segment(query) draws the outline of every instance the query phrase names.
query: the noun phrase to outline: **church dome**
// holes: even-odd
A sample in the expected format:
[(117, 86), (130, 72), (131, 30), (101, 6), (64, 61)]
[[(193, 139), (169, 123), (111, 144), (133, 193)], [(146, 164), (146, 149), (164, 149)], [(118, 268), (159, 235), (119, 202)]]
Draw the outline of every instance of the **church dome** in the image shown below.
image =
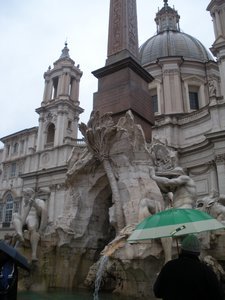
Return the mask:
[(180, 31), (179, 25), (179, 21), (180, 17), (177, 12), (177, 11), (168, 6), (167, 1), (163, 1), (165, 2), (164, 6), (156, 15), (155, 21), (157, 25), (157, 34), (146, 41), (140, 48), (139, 55), (141, 64), (143, 65), (155, 62), (159, 58), (171, 56), (181, 56), (185, 59), (189, 59), (198, 61), (203, 62), (210, 60), (214, 60), (213, 57), (207, 49), (203, 45), (200, 41), (193, 37), (187, 34)]
[(202, 43), (195, 38), (187, 34), (181, 32), (175, 31), (165, 31), (154, 36), (146, 41), (140, 48), (140, 54), (141, 64), (143, 65), (154, 62), (159, 58), (171, 56), (181, 56), (185, 59), (189, 59), (204, 62), (204, 61), (213, 60), (212, 56), (202, 44)]

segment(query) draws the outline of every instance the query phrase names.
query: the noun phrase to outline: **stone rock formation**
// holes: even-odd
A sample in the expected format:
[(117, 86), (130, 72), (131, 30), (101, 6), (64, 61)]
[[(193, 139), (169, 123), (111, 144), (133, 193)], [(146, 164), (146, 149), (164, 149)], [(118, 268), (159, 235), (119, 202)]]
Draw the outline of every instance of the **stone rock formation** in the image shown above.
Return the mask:
[[(176, 203), (175, 195), (171, 181), (175, 175), (176, 180), (185, 180), (188, 192), (191, 196), (190, 206), (195, 206), (195, 187), (189, 176), (185, 175), (179, 165), (176, 152), (167, 146), (166, 142), (155, 138), (151, 144), (147, 144), (141, 127), (135, 123), (132, 113), (128, 111), (115, 125), (110, 113), (100, 116), (98, 112), (93, 112), (87, 125), (81, 123), (80, 128), (87, 145), (80, 150), (72, 152), (68, 162), (68, 170), (65, 185), (66, 195), (63, 212), (59, 215), (56, 224), (48, 223), (37, 249), (39, 260), (33, 266), (33, 272), (29, 281), (25, 278), (24, 286), (29, 289), (43, 290), (52, 287), (74, 288), (83, 287), (93, 290), (97, 272), (102, 257), (109, 257), (105, 261), (100, 288), (123, 295), (145, 299), (152, 296), (151, 285), (164, 262), (177, 254), (176, 243), (171, 239), (159, 239), (142, 242), (128, 243), (127, 239), (139, 222), (146, 217), (164, 209), (169, 205)], [(225, 258), (223, 246), (217, 247), (225, 244), (224, 234), (219, 233), (213, 241), (210, 235), (210, 247), (206, 247), (204, 255), (209, 255), (217, 260)], [(158, 180), (160, 176), (165, 181), (170, 181), (170, 189), (166, 189)], [(24, 254), (29, 253), (29, 248), (24, 248)], [(218, 216), (223, 215), (223, 209), (220, 209)], [(181, 208), (187, 204), (178, 202)], [(213, 195), (210, 199), (217, 203)], [(201, 200), (204, 208), (205, 200)], [(182, 185), (182, 189), (186, 189), (186, 186)], [(66, 275), (62, 270), (67, 270)]]

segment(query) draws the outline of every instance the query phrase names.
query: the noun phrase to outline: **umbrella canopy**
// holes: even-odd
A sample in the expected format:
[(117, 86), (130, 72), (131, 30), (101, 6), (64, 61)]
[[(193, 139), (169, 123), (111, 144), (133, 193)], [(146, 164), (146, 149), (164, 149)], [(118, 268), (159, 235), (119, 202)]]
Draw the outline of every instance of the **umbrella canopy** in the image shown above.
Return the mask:
[(172, 208), (160, 212), (146, 218), (139, 224), (137, 226), (134, 231), (128, 239), (129, 242), (141, 240), (145, 240), (158, 238), (178, 236), (187, 234), (220, 229), (224, 229), (225, 227), (224, 225), (208, 214), (199, 210), (193, 209), (176, 208)]
[(26, 258), (19, 253), (16, 249), (10, 246), (3, 241), (0, 241), (0, 251), (2, 251), (12, 258), (18, 266), (29, 271), (30, 269), (30, 267)]

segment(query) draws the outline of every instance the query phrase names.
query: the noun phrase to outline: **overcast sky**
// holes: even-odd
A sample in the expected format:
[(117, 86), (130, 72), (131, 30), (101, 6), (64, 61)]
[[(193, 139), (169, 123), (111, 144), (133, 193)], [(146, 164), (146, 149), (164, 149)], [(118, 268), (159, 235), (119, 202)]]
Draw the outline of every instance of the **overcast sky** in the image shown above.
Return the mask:
[[(44, 85), (43, 74), (51, 64), (59, 58), (65, 41), (67, 40), (71, 58), (78, 64), (83, 72), (80, 87), (80, 106), (86, 110), (81, 116), (80, 121), (87, 123), (92, 107), (92, 100), (93, 94), (97, 89), (97, 80), (91, 72), (104, 66), (107, 53), (107, 42), (109, 7), (109, 0), (6, 0), (0, 0), (0, 35), (1, 39), (0, 58), (0, 138), (15, 132), (38, 125), (38, 115), (34, 110), (40, 106), (42, 100)], [(213, 25), (210, 14), (206, 10), (209, 0), (169, 0), (169, 5), (177, 10), (180, 16), (180, 26), (182, 31), (191, 35), (200, 40), (209, 49), (214, 41)], [(137, 0), (139, 45), (156, 33), (156, 26), (154, 20), (156, 12), (163, 6), (163, 0)]]

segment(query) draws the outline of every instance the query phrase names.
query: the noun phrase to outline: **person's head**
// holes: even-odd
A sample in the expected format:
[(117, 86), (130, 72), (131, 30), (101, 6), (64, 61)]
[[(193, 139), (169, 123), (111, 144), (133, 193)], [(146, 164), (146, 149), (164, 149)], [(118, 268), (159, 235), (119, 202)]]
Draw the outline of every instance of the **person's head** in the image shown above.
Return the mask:
[(25, 204), (28, 204), (30, 199), (34, 196), (35, 192), (34, 193), (34, 189), (30, 188), (27, 188), (23, 190), (23, 196)]
[(183, 253), (187, 253), (192, 254), (198, 256), (200, 255), (201, 248), (200, 243), (198, 239), (195, 235), (191, 234), (188, 234), (183, 240), (181, 246), (181, 252)]
[(0, 251), (0, 266), (2, 266), (6, 261), (10, 259), (10, 258), (6, 253), (1, 250)]

